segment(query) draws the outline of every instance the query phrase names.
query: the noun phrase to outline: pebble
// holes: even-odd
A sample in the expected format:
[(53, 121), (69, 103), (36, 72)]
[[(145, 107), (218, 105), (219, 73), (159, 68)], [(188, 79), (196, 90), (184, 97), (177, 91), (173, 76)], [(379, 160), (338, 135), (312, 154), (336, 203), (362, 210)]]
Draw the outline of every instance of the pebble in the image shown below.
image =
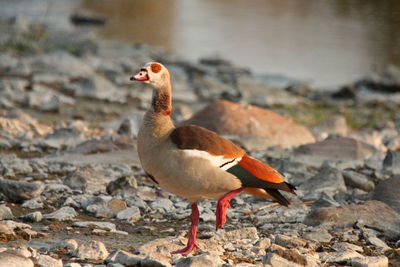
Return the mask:
[(141, 214), (139, 208), (135, 207), (129, 207), (117, 213), (117, 219), (126, 220), (131, 224), (133, 224), (139, 220), (140, 220), (141, 216)]
[(108, 252), (105, 246), (102, 242), (91, 240), (93, 241), (86, 242), (79, 244), (78, 248), (75, 254), (75, 256), (82, 260), (102, 260), (106, 259), (109, 253)]
[(170, 200), (166, 198), (158, 198), (150, 204), (151, 208), (160, 210), (163, 213), (171, 211), (173, 207), (173, 202)]
[(375, 188), (375, 184), (371, 181), (365, 176), (354, 171), (348, 170), (344, 170), (342, 173), (346, 184), (363, 190), (367, 192), (371, 191)]
[(39, 211), (35, 211), (37, 212), (34, 212), (27, 214), (21, 218), (23, 219), (22, 220), (26, 222), (40, 222), (42, 220), (43, 216), (41, 212)]
[(116, 231), (116, 226), (114, 223), (108, 222), (90, 221), (82, 221), (78, 222), (74, 222), (72, 225), (72, 226), (85, 228), (88, 227), (94, 227), (100, 229), (111, 231)]
[(0, 221), (2, 220), (13, 219), (14, 217), (10, 208), (4, 205), (0, 205)]
[(138, 188), (136, 179), (132, 175), (132, 177), (123, 176), (112, 181), (108, 184), (106, 189), (108, 194), (115, 196), (127, 197), (131, 196), (135, 194)]

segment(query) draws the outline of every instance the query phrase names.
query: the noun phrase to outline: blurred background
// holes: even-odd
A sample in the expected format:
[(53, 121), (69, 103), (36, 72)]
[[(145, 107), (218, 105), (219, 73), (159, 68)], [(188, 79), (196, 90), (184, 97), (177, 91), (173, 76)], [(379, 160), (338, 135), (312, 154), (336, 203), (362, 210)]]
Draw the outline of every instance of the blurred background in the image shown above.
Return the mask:
[(272, 1), (258, 0), (245, 1), (237, 0), (204, 1), (188, 0), (145, 0), (81, 0), (58, 1), (42, 0), (1, 0), (0, 18), (11, 17), (17, 15), (36, 22), (49, 24), (55, 27), (69, 27), (69, 14), (89, 14), (102, 17), (107, 21), (103, 27), (98, 28), (98, 33), (103, 36), (133, 43), (144, 43), (162, 48), (186, 59), (195, 60), (205, 56), (219, 56), (227, 59), (238, 65), (249, 68), (255, 73), (266, 73), (281, 74), (309, 82), (320, 88), (329, 88), (353, 81), (374, 70), (381, 69), (389, 64), (400, 65), (400, 1), (393, 0), (377, 1), (372, 0), (334, 1), (303, 0), (299, 1), (289, 0)]

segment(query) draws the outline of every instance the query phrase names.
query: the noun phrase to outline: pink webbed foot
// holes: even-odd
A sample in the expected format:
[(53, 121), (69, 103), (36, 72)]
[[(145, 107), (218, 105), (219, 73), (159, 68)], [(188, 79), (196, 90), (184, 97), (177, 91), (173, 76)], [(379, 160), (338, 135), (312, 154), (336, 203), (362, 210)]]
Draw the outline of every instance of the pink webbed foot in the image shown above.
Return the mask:
[(188, 234), (188, 240), (187, 245), (185, 248), (171, 252), (171, 254), (179, 254), (186, 255), (190, 253), (193, 249), (199, 249), (199, 248), (196, 242), (196, 238), (197, 230), (199, 222), (199, 217), (200, 219), (198, 207), (196, 203), (193, 203), (191, 207), (192, 208), (192, 212), (190, 217), (191, 219), (191, 227)]
[(192, 250), (196, 249), (200, 249), (199, 248), (195, 241), (192, 241), (192, 242), (188, 240), (188, 243), (186, 247), (182, 249), (170, 252), (172, 253), (170, 254), (180, 254), (185, 255), (189, 254)]
[(222, 229), (224, 225), (226, 222), (226, 210), (231, 207), (230, 202), (231, 199), (241, 192), (244, 188), (239, 188), (228, 193), (224, 196), (218, 200), (216, 211), (216, 230), (221, 229)]

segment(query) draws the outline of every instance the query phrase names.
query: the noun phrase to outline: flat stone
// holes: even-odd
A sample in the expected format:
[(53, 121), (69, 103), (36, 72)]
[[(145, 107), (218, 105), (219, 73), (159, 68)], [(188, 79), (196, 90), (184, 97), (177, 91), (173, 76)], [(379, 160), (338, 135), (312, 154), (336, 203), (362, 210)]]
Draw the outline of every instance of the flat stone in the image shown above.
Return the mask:
[(34, 267), (33, 261), (29, 259), (19, 255), (6, 251), (0, 253), (0, 267), (22, 267), (20, 266), (29, 267)]
[(73, 128), (60, 128), (58, 129), (57, 129), (53, 132), (47, 135), (46, 136), (44, 140), (45, 143), (50, 146), (59, 149), (65, 147), (74, 147), (79, 144), (83, 142), (87, 138), (84, 138), (83, 133)]
[(63, 207), (49, 214), (46, 214), (43, 216), (45, 219), (54, 220), (60, 221), (73, 220), (78, 214), (73, 207)]
[(163, 211), (164, 212), (170, 211), (173, 207), (173, 202), (167, 198), (162, 198), (160, 197), (158, 198), (150, 204), (151, 208), (155, 209), (159, 209)]
[(140, 209), (137, 207), (131, 207), (127, 208), (118, 212), (116, 217), (119, 219), (123, 220), (127, 220), (130, 224), (133, 224), (139, 220), (140, 220), (141, 216)]
[(182, 123), (182, 125), (188, 125), (192, 124), (200, 126), (216, 132), (221, 135), (242, 136), (254, 136), (263, 137), (265, 142), (263, 147), (275, 146), (279, 146), (287, 148), (310, 143), (312, 143), (316, 140), (309, 130), (302, 126), (294, 123), (289, 119), (271, 111), (254, 106), (245, 106), (224, 100), (215, 102), (206, 107), (197, 113), (190, 119)]
[(177, 261), (175, 266), (178, 267), (190, 267), (203, 266), (218, 267), (225, 263), (220, 258), (218, 255), (207, 253), (191, 257), (186, 257), (181, 259)]
[(287, 235), (278, 234), (275, 238), (275, 244), (288, 248), (291, 248), (302, 247), (306, 246), (307, 242), (306, 240), (296, 237), (287, 236)]
[(375, 188), (375, 184), (371, 181), (365, 176), (361, 174), (354, 171), (348, 170), (343, 170), (342, 173), (345, 183), (350, 186), (361, 189), (367, 192), (371, 191)]
[(116, 226), (114, 223), (108, 222), (90, 221), (82, 221), (78, 222), (74, 222), (72, 225), (72, 226), (84, 228), (90, 227), (95, 228), (101, 229), (109, 231), (116, 231)]
[(332, 196), (337, 193), (343, 193), (347, 191), (343, 177), (340, 171), (327, 165), (323, 165), (318, 173), (304, 183), (299, 186), (299, 189), (303, 191), (307, 195), (307, 199), (318, 199), (323, 193), (329, 196)]
[(40, 198), (36, 198), (34, 199), (30, 199), (23, 202), (22, 207), (30, 209), (38, 209), (43, 208), (43, 202), (41, 202)]
[(400, 214), (400, 176), (393, 176), (390, 178), (379, 182), (375, 189), (372, 192), (372, 199), (381, 201), (385, 203), (393, 209), (398, 213)]
[(374, 153), (375, 149), (355, 139), (344, 137), (337, 138), (331, 138), (311, 144), (303, 145), (294, 150), (294, 152), (291, 158), (294, 162), (301, 162), (311, 166), (320, 167), (324, 161), (335, 162), (345, 164), (344, 166), (351, 165), (362, 165), (365, 159), (369, 158)]
[(97, 196), (92, 198), (88, 201), (86, 208), (85, 206), (85, 208), (88, 212), (93, 213), (96, 217), (107, 218), (112, 218), (116, 216), (116, 214), (127, 207), (125, 201), (115, 198), (113, 198), (109, 196)]
[(306, 232), (303, 236), (303, 238), (317, 242), (330, 242), (332, 239), (333, 238), (331, 234), (325, 229), (317, 229), (319, 230), (308, 232)]
[(97, 99), (118, 102), (124, 102), (125, 100), (124, 92), (122, 90), (118, 90), (118, 88), (103, 76), (95, 74), (92, 74), (81, 79), (80, 81), (74, 89), (76, 96), (84, 97), (88, 97)]
[(27, 92), (27, 97), (25, 105), (31, 108), (37, 109), (43, 111), (47, 111), (47, 112), (51, 111), (55, 112), (60, 110), (61, 107), (67, 105), (71, 106), (75, 104), (75, 99), (53, 90), (49, 87), (37, 84), (34, 84), (31, 91)]
[(345, 242), (337, 242), (339, 243), (335, 243), (332, 247), (335, 251), (342, 251), (351, 250), (362, 253), (363, 252), (363, 248), (361, 246), (355, 245), (351, 243)]
[(391, 249), (384, 241), (376, 237), (370, 237), (367, 239), (367, 243), (374, 245), (377, 249), (378, 250), (384, 252)]
[(310, 225), (319, 225), (325, 223), (333, 223), (338, 226), (351, 226), (358, 221), (363, 221), (364, 224), (382, 231), (386, 238), (393, 239), (400, 237), (400, 215), (384, 203), (379, 201), (371, 200), (373, 201), (367, 201), (362, 204), (346, 205), (338, 207), (317, 208), (317, 209), (311, 211), (304, 221), (305, 224)]
[(89, 194), (93, 194), (104, 193), (107, 185), (110, 179), (104, 175), (104, 172), (95, 170), (89, 167), (85, 167), (81, 168), (78, 168), (73, 172), (66, 176), (63, 183), (73, 189), (77, 189)]
[(106, 259), (109, 253), (108, 252), (105, 246), (102, 242), (93, 240), (91, 241), (80, 244), (76, 252), (75, 256), (82, 260), (102, 260)]
[(64, 267), (82, 267), (82, 265), (78, 263), (66, 263), (65, 262)]
[(348, 128), (345, 117), (340, 115), (336, 115), (328, 118), (325, 120), (316, 124), (312, 125), (310, 128), (314, 135), (315, 136), (316, 136), (318, 140), (323, 140), (329, 136), (330, 135), (334, 135), (347, 136), (348, 130)]
[(354, 267), (387, 267), (389, 266), (389, 262), (387, 257), (383, 255), (379, 256), (373, 257), (365, 257), (353, 258), (351, 261), (351, 266)]
[(38, 56), (33, 57), (30, 61), (30, 66), (33, 72), (38, 73), (52, 73), (56, 74), (67, 75), (72, 78), (84, 77), (93, 73), (93, 69), (84, 62), (78, 58), (66, 52), (62, 51), (55, 51), (57, 52), (52, 52)]
[(310, 266), (314, 266), (311, 262), (309, 263), (304, 255), (302, 255), (295, 249), (286, 249), (282, 247), (276, 245), (272, 245), (274, 246), (271, 246), (270, 250), (263, 258), (263, 264), (269, 264), (273, 266), (291, 267)]
[(210, 239), (215, 240), (221, 242), (231, 242), (239, 240), (247, 239), (258, 240), (259, 238), (257, 230), (257, 228), (253, 227), (247, 227), (243, 228), (226, 232), (218, 233)]
[(40, 255), (37, 261), (36, 262), (37, 267), (63, 267), (63, 263), (61, 259), (55, 259), (47, 255)]
[(25, 200), (36, 198), (42, 193), (45, 188), (43, 184), (35, 182), (31, 182), (17, 181), (5, 179), (0, 179), (0, 193), (4, 195), (8, 201), (13, 202), (19, 203)]
[(9, 219), (13, 219), (14, 217), (12, 213), (11, 209), (4, 205), (0, 205), (0, 221), (3, 220)]
[(118, 263), (123, 265), (124, 266), (140, 266), (141, 261), (145, 258), (145, 256), (137, 255), (125, 251), (119, 250), (115, 250), (114, 252), (110, 253), (105, 261), (109, 263)]
[(334, 263), (349, 263), (355, 258), (364, 257), (360, 254), (352, 250), (347, 250), (343, 251), (339, 251), (335, 252), (325, 253), (320, 254), (322, 263), (323, 262)]

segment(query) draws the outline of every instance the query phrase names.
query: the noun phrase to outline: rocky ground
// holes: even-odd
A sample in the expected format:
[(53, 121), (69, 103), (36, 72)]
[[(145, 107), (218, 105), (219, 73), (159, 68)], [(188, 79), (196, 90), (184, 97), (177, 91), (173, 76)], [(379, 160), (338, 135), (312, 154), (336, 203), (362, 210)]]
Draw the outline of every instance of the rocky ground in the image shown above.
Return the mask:
[[(0, 23), (0, 266), (78, 267), (165, 266), (320, 266), (400, 266), (400, 70), (392, 67), (330, 92), (318, 90), (305, 83), (280, 76), (258, 75), (218, 58), (206, 58), (196, 63), (186, 61), (143, 44), (133, 45), (100, 39), (88, 31), (61, 32), (48, 30), (17, 21)], [(207, 127), (231, 139), (256, 157), (276, 168), (298, 189), (296, 198), (289, 196), (293, 204), (288, 209), (266, 200), (243, 194), (233, 200), (225, 230), (215, 231), (215, 201), (200, 202), (201, 224), (199, 231), (199, 250), (188, 256), (170, 255), (169, 251), (185, 246), (190, 210), (187, 202), (158, 188), (142, 171), (136, 152), (136, 135), (141, 118), (149, 104), (151, 91), (141, 84), (129, 82), (129, 77), (147, 61), (160, 61), (168, 66), (173, 77), (174, 109), (173, 116), (177, 124), (193, 123)]]

